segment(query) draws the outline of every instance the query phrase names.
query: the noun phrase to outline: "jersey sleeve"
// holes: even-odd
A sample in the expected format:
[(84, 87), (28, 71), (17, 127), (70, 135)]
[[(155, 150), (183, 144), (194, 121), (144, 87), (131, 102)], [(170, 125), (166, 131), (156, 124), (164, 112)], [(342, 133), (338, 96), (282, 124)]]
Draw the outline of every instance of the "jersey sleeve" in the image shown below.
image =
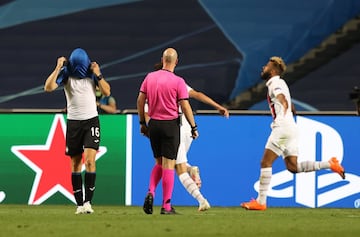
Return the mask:
[(187, 83), (186, 85), (188, 93), (192, 90), (194, 89), (188, 85)]
[(275, 97), (280, 94), (284, 94), (284, 85), (283, 81), (279, 80), (277, 81), (276, 82), (272, 84), (272, 92)]

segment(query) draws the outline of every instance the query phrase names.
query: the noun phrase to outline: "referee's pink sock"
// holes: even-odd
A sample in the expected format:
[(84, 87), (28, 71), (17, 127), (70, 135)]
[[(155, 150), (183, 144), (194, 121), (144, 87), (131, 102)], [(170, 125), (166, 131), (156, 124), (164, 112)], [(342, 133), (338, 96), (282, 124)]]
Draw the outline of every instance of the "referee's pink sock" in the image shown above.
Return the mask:
[(163, 169), (162, 181), (163, 195), (163, 208), (165, 208), (165, 210), (170, 211), (171, 209), (171, 200), (174, 184), (175, 170), (171, 169)]
[(155, 190), (158, 184), (162, 177), (162, 166), (159, 164), (155, 164), (152, 170), (150, 177), (150, 181), (149, 188), (148, 192), (152, 194), (154, 198), (155, 194)]

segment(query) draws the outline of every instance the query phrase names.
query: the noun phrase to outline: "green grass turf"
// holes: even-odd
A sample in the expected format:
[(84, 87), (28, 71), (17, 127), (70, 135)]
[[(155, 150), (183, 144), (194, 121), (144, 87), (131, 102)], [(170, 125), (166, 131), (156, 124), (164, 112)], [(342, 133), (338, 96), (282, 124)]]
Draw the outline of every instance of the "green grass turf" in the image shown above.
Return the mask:
[(274, 236), (278, 237), (285, 236), (297, 237), (298, 236), (314, 237), (349, 236), (360, 236), (360, 209), (343, 209), (321, 208), (316, 209), (304, 208), (269, 208), (265, 211), (247, 211), (238, 207), (213, 207), (205, 212), (198, 212), (196, 207), (175, 207), (181, 215), (159, 215), (160, 207), (154, 206), (154, 214), (150, 215), (143, 214), (142, 207), (108, 206), (93, 206), (95, 213), (89, 214), (75, 215), (75, 206), (69, 205), (47, 205), (33, 206), (0, 204), (0, 236), (16, 237), (21, 236), (49, 236), (53, 237), (60, 236), (97, 236), (101, 237), (114, 236), (135, 236), (139, 237), (148, 236), (167, 236), (172, 237), (179, 236), (183, 237), (194, 236)]

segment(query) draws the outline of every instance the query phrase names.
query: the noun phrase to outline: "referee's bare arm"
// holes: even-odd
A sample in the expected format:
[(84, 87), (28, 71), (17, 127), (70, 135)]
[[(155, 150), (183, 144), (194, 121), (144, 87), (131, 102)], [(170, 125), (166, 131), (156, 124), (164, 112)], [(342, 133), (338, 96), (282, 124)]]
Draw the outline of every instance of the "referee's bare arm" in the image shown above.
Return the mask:
[(146, 98), (146, 94), (140, 91), (137, 100), (137, 109), (139, 118), (140, 128), (140, 133), (146, 136), (148, 136), (148, 130), (147, 123), (145, 119), (145, 108)]
[(144, 110), (146, 99), (146, 94), (142, 92), (139, 92), (139, 94), (137, 100), (137, 109), (140, 122), (145, 122), (145, 108)]

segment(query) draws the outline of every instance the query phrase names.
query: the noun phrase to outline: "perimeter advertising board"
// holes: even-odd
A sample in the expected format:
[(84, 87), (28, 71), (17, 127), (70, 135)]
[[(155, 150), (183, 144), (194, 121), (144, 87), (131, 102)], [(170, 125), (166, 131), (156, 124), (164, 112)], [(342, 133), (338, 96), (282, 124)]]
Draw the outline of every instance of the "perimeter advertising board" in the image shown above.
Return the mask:
[[(0, 166), (0, 203), (10, 203), (36, 205), (41, 204), (74, 204), (71, 187), (69, 158), (64, 155), (66, 120), (66, 116), (62, 114), (0, 114), (1, 133), (0, 138), (1, 149)], [(333, 156), (338, 158), (346, 170), (346, 179), (342, 180), (338, 175), (326, 170), (311, 173), (293, 174), (287, 171), (281, 157), (276, 161), (273, 168), (273, 174), (268, 201), (268, 206), (321, 207), (342, 207), (351, 208), (360, 206), (360, 170), (358, 150), (360, 138), (360, 118), (355, 116), (296, 116), (300, 132), (299, 147), (300, 151), (299, 160), (327, 160)], [(242, 202), (257, 196), (259, 168), (259, 164), (270, 128), (271, 117), (266, 115), (233, 115), (228, 119), (215, 115), (197, 115), (196, 120), (199, 127), (200, 137), (194, 141), (188, 154), (189, 162), (200, 167), (203, 184), (201, 190), (213, 206), (237, 206)], [(103, 115), (100, 117), (102, 133), (101, 147), (97, 155), (97, 181), (94, 204), (125, 205), (142, 205), (147, 189), (150, 172), (154, 162), (148, 139), (139, 133), (138, 117), (134, 115)], [(185, 190), (176, 178), (173, 200), (173, 205), (197, 205), (197, 203)], [(156, 193), (155, 204), (160, 205), (162, 192), (160, 183)]]
[[(66, 116), (60, 114), (0, 114), (1, 129), (0, 138), (1, 143), (0, 174), (0, 199), (2, 203), (37, 204), (75, 203), (72, 193), (70, 158), (64, 154), (65, 146)], [(115, 116), (105, 115), (100, 117), (101, 135), (101, 146), (96, 158), (97, 171), (96, 190), (94, 197), (94, 203), (103, 204), (125, 204), (125, 190), (126, 134), (126, 116)]]
[[(283, 160), (280, 158), (275, 161), (270, 189), (268, 193), (268, 206), (327, 207), (360, 207), (360, 169), (359, 160), (360, 134), (360, 117), (352, 116), (297, 116), (297, 123), (300, 131), (299, 148), (299, 160), (326, 161), (335, 155), (346, 169), (346, 179), (342, 180), (339, 175), (327, 170), (309, 173), (293, 174), (286, 170)], [(257, 197), (258, 183), (260, 162), (266, 141), (270, 131), (271, 116), (257, 115), (234, 115), (227, 119), (217, 116), (197, 115), (196, 120), (199, 128), (200, 136), (193, 143), (188, 154), (189, 163), (199, 166), (203, 183), (201, 190), (213, 206), (239, 206), (240, 203)], [(153, 165), (153, 161), (148, 140), (139, 134), (138, 126), (134, 126), (133, 134), (133, 194), (132, 205), (142, 205), (147, 188), (150, 171)], [(174, 205), (197, 205), (196, 201), (188, 194), (176, 178), (173, 200)], [(158, 206), (161, 202), (162, 192), (160, 183), (156, 195), (155, 201)], [(138, 124), (138, 118), (134, 117), (134, 124)]]

